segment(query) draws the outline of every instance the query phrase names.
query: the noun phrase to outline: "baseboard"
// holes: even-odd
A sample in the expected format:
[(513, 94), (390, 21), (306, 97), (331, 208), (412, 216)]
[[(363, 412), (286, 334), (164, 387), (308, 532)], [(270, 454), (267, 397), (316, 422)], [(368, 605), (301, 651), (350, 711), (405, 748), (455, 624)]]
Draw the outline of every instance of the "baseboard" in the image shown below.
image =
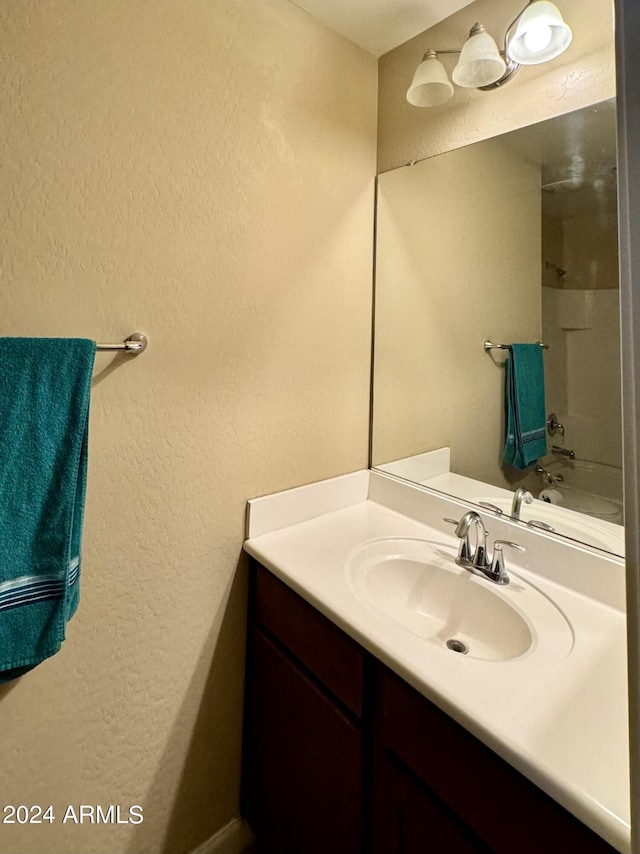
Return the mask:
[(234, 818), (218, 832), (195, 849), (191, 854), (242, 854), (249, 845), (254, 841), (254, 837), (249, 827), (242, 819)]

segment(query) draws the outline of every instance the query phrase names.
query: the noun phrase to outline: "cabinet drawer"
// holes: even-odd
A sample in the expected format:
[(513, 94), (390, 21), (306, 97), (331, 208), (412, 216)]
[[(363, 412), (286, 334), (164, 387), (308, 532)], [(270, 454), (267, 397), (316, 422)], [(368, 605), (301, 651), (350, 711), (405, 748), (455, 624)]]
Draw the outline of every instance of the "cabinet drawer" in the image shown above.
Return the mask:
[(253, 562), (255, 573), (255, 618), (258, 624), (265, 628), (328, 688), (331, 693), (360, 719), (362, 714), (364, 655), (361, 647), (261, 565)]
[(382, 694), (380, 711), (383, 747), (394, 754), (458, 815), (462, 821), (498, 854), (538, 854), (544, 850), (573, 851), (583, 854), (615, 854), (614, 849), (463, 728), (392, 673), (382, 668), (379, 676)]

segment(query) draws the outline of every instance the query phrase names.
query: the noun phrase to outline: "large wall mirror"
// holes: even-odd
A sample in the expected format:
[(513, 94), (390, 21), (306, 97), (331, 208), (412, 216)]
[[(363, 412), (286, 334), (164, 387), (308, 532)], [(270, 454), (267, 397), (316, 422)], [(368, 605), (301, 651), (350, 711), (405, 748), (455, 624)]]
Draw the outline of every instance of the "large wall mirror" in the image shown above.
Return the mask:
[[(372, 436), (373, 467), (510, 515), (516, 490), (523, 486), (535, 499), (518, 510), (521, 521), (620, 555), (624, 552), (622, 484), (619, 301), (615, 101), (607, 101), (382, 174), (378, 179), (375, 331)], [(505, 437), (505, 367), (509, 349), (485, 349), (485, 341), (500, 344), (543, 342), (547, 452), (524, 472), (501, 461)]]

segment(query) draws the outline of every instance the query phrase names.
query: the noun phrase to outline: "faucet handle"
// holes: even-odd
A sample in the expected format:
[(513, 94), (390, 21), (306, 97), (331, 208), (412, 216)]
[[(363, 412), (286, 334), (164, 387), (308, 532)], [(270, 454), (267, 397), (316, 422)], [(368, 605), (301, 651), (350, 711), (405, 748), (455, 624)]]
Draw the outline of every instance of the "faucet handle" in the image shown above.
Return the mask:
[(549, 524), (542, 521), (536, 520), (530, 520), (526, 523), (527, 526), (532, 528), (554, 533), (557, 532), (555, 528)]
[(489, 510), (499, 516), (504, 515), (504, 511), (492, 503), (483, 501), (479, 501), (478, 504), (482, 507)]
[(505, 540), (496, 540), (494, 544), (494, 548), (498, 548), (501, 550), (505, 546), (519, 552), (526, 552), (526, 548), (523, 546), (514, 542)]
[(565, 434), (565, 429), (563, 425), (559, 422), (555, 413), (551, 413), (548, 417), (546, 422), (549, 435), (554, 436), (558, 430), (563, 438)]
[(494, 544), (494, 549), (491, 567), (491, 574), (495, 582), (503, 585), (508, 584), (510, 580), (505, 568), (503, 550), (505, 546), (510, 548), (515, 551), (522, 552), (526, 552), (526, 548), (512, 541), (500, 540), (496, 540)]

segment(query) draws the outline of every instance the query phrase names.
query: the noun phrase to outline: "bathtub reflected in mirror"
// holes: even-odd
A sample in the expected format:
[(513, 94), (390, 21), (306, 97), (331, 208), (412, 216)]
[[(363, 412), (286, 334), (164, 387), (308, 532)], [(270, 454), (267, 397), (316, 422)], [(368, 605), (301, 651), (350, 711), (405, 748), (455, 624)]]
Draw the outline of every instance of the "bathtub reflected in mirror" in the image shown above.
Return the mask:
[[(382, 174), (378, 179), (376, 282), (372, 438), (373, 467), (475, 503), (492, 504), (495, 512), (510, 514), (513, 491), (522, 486), (536, 497), (532, 505), (523, 505), (522, 521), (617, 554), (624, 554), (622, 476), (615, 102), (608, 101)], [(547, 454), (523, 472), (501, 462), (505, 436), (505, 366), (509, 350), (484, 350), (486, 339), (500, 343), (545, 341), (544, 366)]]

